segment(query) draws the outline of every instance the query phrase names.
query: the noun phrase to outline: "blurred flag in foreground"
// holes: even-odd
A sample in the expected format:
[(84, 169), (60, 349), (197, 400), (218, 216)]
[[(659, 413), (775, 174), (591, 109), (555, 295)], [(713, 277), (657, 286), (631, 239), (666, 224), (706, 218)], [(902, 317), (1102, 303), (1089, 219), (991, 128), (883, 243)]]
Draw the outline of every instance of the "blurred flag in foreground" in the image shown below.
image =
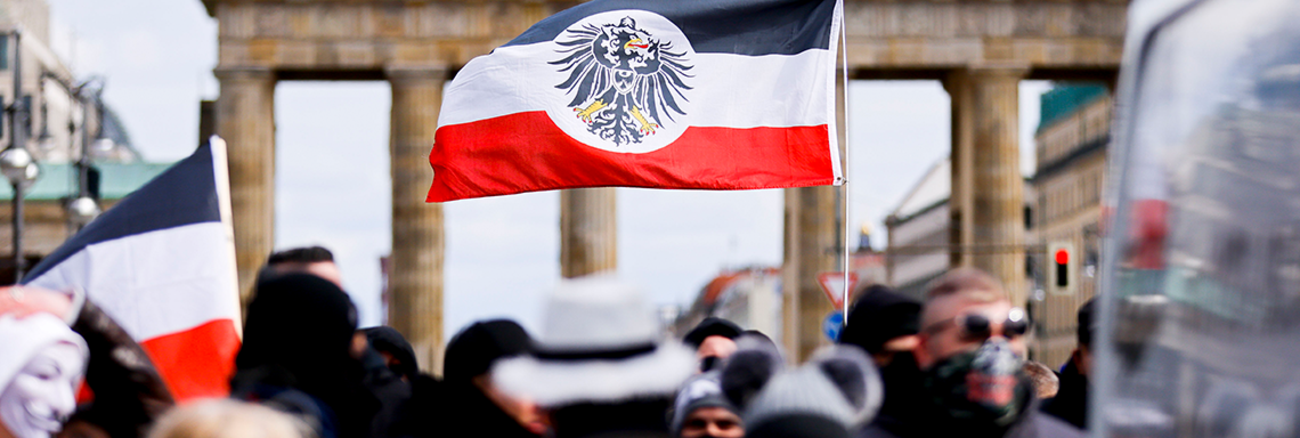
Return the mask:
[(594, 0), (542, 20), (515, 39), (464, 66), (446, 90), (430, 159), (435, 174), (427, 200), (433, 202), (552, 189), (607, 186), (709, 189), (751, 189), (824, 185), (841, 183), (835, 122), (836, 108), (835, 64), (843, 13), (839, 0)]
[(240, 343), (240, 312), (230, 211), (225, 141), (215, 138), (98, 217), (33, 268), (22, 283), (57, 290), (79, 288), (120, 325), (147, 351), (177, 400), (228, 395), (228, 381)]

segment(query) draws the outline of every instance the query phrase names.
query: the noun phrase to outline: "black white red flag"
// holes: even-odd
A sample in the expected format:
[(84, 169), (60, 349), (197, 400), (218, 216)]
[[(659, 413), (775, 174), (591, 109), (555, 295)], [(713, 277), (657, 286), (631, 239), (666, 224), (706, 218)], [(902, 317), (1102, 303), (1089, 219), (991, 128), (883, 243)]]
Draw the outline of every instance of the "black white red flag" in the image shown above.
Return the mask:
[(514, 40), (464, 65), (446, 91), (430, 160), (435, 175), (427, 200), (433, 202), (552, 189), (610, 186), (707, 189), (756, 189), (836, 184), (842, 181), (835, 123), (836, 107), (835, 65), (843, 13), (839, 0), (592, 0), (541, 21)]
[(57, 290), (79, 289), (143, 346), (177, 400), (228, 395), (228, 382), (240, 344), (240, 307), (228, 191), (228, 179), (224, 140), (214, 139), (106, 211), (35, 266), (22, 283)]

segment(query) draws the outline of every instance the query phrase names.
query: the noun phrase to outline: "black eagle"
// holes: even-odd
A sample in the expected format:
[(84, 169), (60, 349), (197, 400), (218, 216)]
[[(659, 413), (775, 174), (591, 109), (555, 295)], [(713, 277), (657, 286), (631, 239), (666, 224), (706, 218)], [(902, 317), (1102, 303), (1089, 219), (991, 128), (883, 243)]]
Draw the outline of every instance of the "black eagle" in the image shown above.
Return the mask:
[(564, 65), (560, 72), (570, 72), (567, 80), (555, 87), (575, 96), (569, 105), (580, 119), (589, 124), (588, 130), (603, 139), (621, 146), (640, 142), (647, 135), (653, 135), (662, 125), (663, 118), (674, 122), (673, 113), (685, 115), (678, 103), (688, 101), (682, 91), (692, 89), (683, 79), (694, 77), (687, 73), (692, 67), (686, 63), (685, 52), (673, 52), (671, 42), (657, 40), (644, 30), (638, 28), (633, 18), (625, 17), (618, 24), (596, 25), (588, 24), (578, 29), (568, 29), (568, 39), (558, 42), (563, 59), (548, 62), (552, 65)]

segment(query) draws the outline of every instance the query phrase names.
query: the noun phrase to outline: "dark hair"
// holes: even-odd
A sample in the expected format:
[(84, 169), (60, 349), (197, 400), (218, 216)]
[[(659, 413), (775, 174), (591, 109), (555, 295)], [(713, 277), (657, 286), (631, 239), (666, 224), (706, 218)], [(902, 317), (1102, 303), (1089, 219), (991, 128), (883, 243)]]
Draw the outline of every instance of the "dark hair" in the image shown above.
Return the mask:
[(284, 263), (306, 263), (333, 262), (334, 258), (331, 252), (327, 249), (320, 246), (295, 248), (276, 252), (270, 255), (267, 262), (268, 267)]
[(1095, 306), (1095, 298), (1091, 298), (1079, 308), (1077, 315), (1077, 325), (1076, 332), (1078, 344), (1091, 349), (1093, 325)]

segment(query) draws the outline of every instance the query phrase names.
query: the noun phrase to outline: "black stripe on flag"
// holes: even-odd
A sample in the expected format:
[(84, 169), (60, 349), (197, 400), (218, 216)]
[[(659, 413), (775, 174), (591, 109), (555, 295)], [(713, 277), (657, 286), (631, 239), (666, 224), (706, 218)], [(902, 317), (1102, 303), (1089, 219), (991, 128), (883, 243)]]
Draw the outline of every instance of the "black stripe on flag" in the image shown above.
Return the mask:
[(92, 222), (46, 257), (24, 276), (23, 283), (35, 279), (86, 247), (98, 243), (153, 231), (206, 222), (220, 222), (220, 204), (216, 189), (213, 159), (210, 146), (205, 143), (190, 156), (174, 165), (145, 185), (129, 195)]
[(828, 49), (836, 0), (598, 0), (573, 7), (541, 21), (504, 46), (523, 45), (554, 40), (561, 32), (585, 17), (607, 11), (629, 9), (646, 10), (663, 16), (678, 26), (689, 40), (696, 53), (728, 53), (753, 56), (772, 55), (793, 55), (812, 49)]

